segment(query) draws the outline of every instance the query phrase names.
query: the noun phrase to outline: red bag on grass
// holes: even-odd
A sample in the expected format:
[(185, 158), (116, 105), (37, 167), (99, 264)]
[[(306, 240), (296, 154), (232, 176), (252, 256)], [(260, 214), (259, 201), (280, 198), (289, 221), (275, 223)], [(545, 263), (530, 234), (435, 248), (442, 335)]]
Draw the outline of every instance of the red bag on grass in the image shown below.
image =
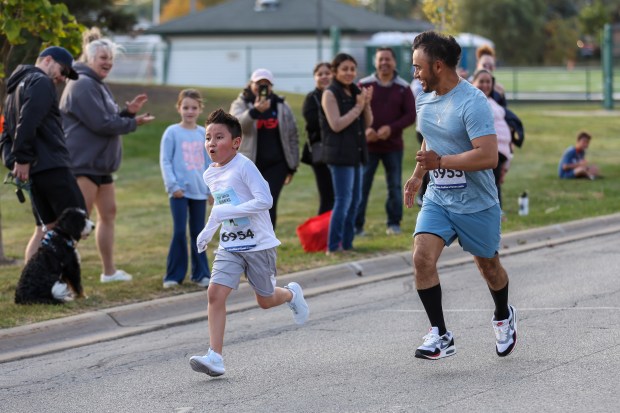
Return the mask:
[(327, 248), (328, 233), (331, 214), (331, 210), (320, 215), (310, 218), (306, 221), (297, 227), (296, 232), (303, 248), (305, 252), (316, 252), (325, 251)]

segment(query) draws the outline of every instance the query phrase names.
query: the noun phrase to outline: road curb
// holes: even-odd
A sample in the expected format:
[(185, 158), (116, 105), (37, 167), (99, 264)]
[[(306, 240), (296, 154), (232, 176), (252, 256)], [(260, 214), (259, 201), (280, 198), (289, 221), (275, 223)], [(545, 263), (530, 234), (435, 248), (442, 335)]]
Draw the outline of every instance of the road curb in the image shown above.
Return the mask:
[[(205, 291), (201, 291), (110, 308), (24, 326), (0, 330), (0, 363), (22, 359), (72, 348), (139, 334), (185, 324), (206, 320), (207, 297)], [(296, 281), (301, 283), (307, 298), (333, 291), (394, 278), (410, 276), (412, 272), (411, 251), (370, 258), (278, 276), (281, 283)], [(510, 233), (502, 237), (500, 256), (505, 256), (558, 245), (594, 237), (620, 233), (620, 213)], [(228, 312), (233, 313), (257, 307), (251, 288), (246, 284), (242, 284), (237, 292), (229, 296)], [(456, 243), (445, 249), (439, 262), (439, 269), (471, 263), (471, 255), (464, 253)]]

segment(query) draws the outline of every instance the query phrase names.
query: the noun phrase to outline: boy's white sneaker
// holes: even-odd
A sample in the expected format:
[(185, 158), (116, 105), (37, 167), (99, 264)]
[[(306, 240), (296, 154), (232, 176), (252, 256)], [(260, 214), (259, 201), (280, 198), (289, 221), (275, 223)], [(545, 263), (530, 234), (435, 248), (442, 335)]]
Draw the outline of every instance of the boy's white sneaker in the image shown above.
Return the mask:
[(132, 281), (132, 276), (124, 271), (119, 269), (117, 269), (115, 273), (111, 275), (109, 275), (101, 274), (100, 279), (101, 282), (103, 283), (119, 281)]
[(290, 282), (285, 288), (289, 289), (293, 293), (293, 297), (291, 301), (287, 303), (289, 307), (292, 311), (294, 315), (294, 319), (296, 323), (300, 325), (305, 323), (309, 317), (309, 308), (304, 298), (302, 289), (300, 285), (295, 282)]
[(225, 370), (222, 356), (211, 349), (209, 349), (208, 353), (204, 356), (192, 356), (190, 359), (190, 366), (194, 371), (204, 373), (210, 376), (215, 377), (223, 375), (225, 372)]

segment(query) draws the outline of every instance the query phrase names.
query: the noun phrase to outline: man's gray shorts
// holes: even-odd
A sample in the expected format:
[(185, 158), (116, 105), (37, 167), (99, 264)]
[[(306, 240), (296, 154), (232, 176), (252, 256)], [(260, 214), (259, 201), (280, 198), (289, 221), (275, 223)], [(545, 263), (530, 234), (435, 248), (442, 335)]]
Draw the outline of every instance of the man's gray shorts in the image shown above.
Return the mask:
[(238, 288), (242, 274), (245, 273), (249, 283), (257, 294), (264, 297), (268, 297), (273, 295), (275, 291), (276, 279), (276, 257), (277, 259), (276, 247), (264, 250), (241, 252), (231, 252), (221, 249), (216, 249), (211, 274), (210, 283), (220, 284), (236, 290)]

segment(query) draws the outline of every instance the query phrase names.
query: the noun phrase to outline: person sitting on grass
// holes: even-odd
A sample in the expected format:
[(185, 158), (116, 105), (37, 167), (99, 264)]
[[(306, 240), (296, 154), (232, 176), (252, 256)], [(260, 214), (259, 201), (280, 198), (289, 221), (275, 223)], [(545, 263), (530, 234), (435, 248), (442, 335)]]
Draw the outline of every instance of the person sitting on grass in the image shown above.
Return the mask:
[(595, 165), (588, 162), (585, 158), (585, 153), (593, 136), (583, 130), (577, 136), (577, 141), (575, 145), (570, 147), (565, 150), (559, 164), (558, 171), (559, 177), (563, 179), (586, 178), (593, 180), (600, 177), (599, 172), (599, 168)]

